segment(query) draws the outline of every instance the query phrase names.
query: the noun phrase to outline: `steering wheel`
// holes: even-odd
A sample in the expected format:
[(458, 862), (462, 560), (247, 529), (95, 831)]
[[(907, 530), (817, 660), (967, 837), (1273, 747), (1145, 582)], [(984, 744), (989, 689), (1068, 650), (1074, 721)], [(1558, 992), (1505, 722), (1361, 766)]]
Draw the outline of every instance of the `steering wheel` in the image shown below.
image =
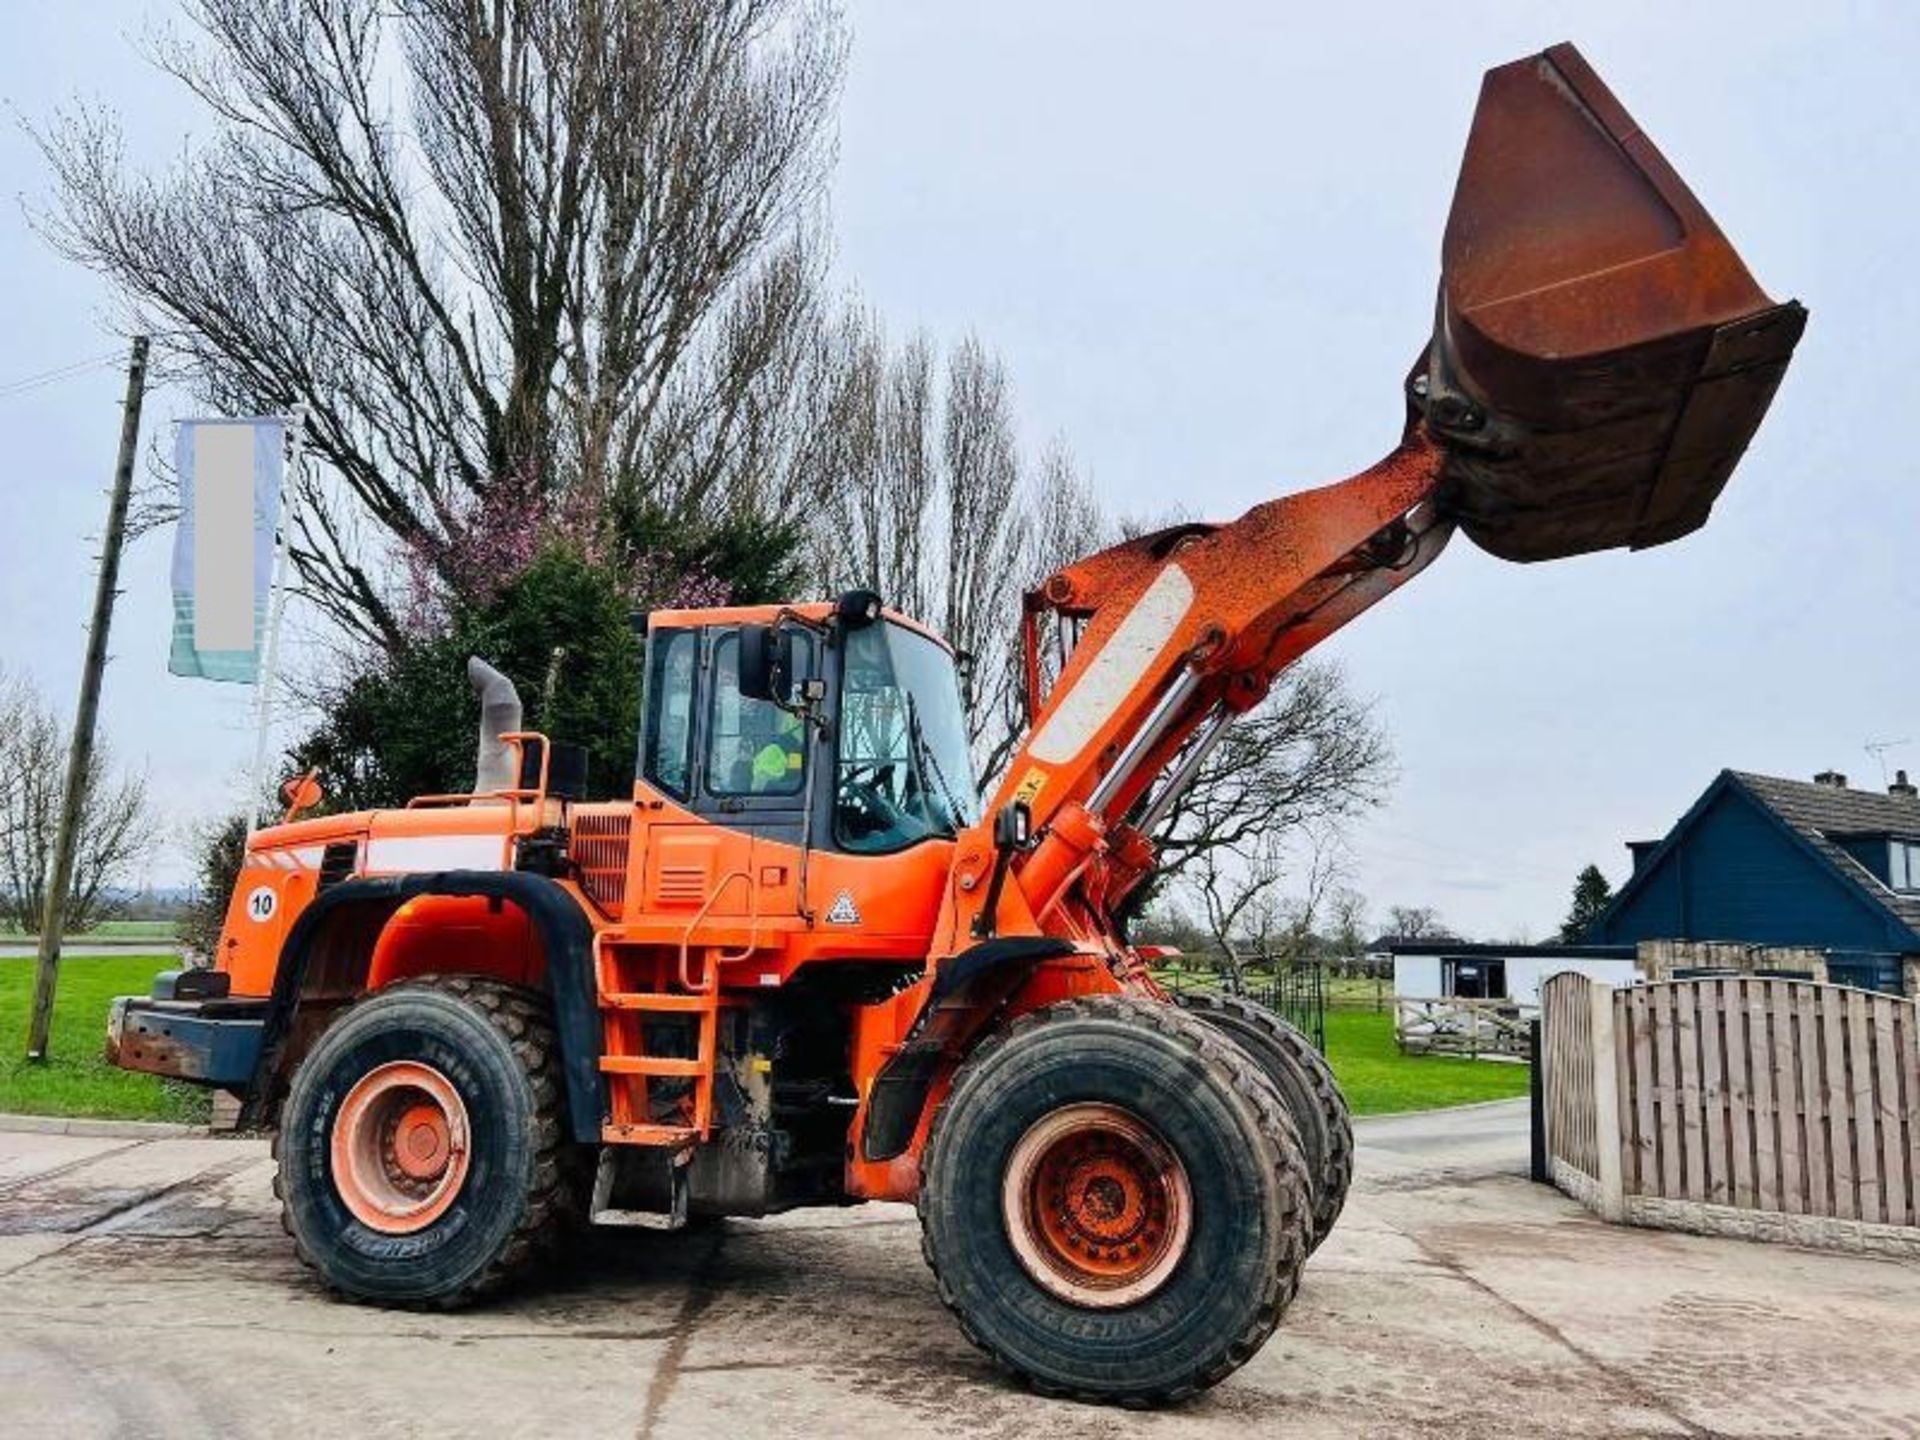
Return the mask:
[[(909, 817), (886, 793), (892, 778), (893, 764), (876, 767), (867, 764), (851, 768), (842, 775), (835, 804), (847, 826), (859, 834), (870, 835), (901, 827)], [(861, 778), (867, 772), (872, 772), (871, 778)]]

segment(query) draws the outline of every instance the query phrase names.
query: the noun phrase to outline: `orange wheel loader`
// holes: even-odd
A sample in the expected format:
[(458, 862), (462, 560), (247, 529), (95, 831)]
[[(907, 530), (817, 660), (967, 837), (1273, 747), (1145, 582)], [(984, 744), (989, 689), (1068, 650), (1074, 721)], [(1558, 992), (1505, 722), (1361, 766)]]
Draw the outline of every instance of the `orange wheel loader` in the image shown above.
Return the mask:
[(1183, 524), (1099, 551), (1047, 577), (1025, 597), (1027, 735), (990, 799), (977, 799), (953, 654), (940, 637), (868, 592), (791, 606), (653, 612), (646, 620), (643, 718), (631, 794), (589, 802), (576, 749), (522, 729), (511, 683), (473, 661), (483, 718), (473, 793), (418, 798), (402, 809), (295, 819), (253, 835), (212, 967), (161, 975), (151, 996), (116, 1001), (109, 1042), (120, 1066), (201, 1081), (243, 1096), (242, 1124), (273, 1131), (283, 1220), (302, 1256), (344, 1298), (395, 1306), (456, 1305), (536, 1268), (569, 1219), (674, 1229), (694, 1218), (884, 1200), (916, 1202), (938, 1291), (969, 1339), (1039, 1391), (1131, 1405), (1176, 1401), (1220, 1380), (1265, 1343), (1342, 1206), (1353, 1155), (1346, 1107), (1324, 1061), (1296, 1030), (1246, 1000), (1165, 994), (1113, 919), (1119, 902), (1154, 869), (1154, 834), (1224, 731), (1306, 650), (1426, 568), (1456, 528), (1494, 554), (1523, 562), (1672, 540), (1700, 526), (1766, 410), (1805, 322), (1802, 307), (1768, 300), (1699, 203), (1575, 50), (1561, 45), (1486, 75), (1445, 234), (1435, 327), (1404, 385), (1405, 434), (1389, 456), (1349, 480), (1267, 501), (1228, 524)]

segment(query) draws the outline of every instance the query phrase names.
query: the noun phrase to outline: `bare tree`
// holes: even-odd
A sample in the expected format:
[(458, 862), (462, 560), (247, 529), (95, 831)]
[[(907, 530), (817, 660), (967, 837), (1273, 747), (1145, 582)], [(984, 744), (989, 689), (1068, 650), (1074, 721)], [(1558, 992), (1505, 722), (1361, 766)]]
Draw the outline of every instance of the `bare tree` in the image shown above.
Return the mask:
[(392, 643), (402, 627), (382, 571), (382, 541), (445, 538), (495, 486), (509, 484), (699, 509), (796, 489), (819, 444), (810, 430), (818, 261), (808, 222), (832, 155), (831, 118), (845, 59), (844, 27), (830, 0), (426, 0), (399, 7), (366, 0), (186, 0), (191, 34), (157, 36), (153, 54), (212, 114), (216, 138), (161, 178), (126, 173), (117, 121), (101, 110), (76, 109), (39, 136), (58, 190), (44, 229), (65, 252), (114, 281), (136, 325), (157, 332), (204, 403), (239, 414), (307, 407), (310, 445), (329, 467), (306, 496), (294, 555), (305, 594), (350, 634)]
[(983, 789), (995, 781), (1025, 729), (1018, 649), (1022, 595), (1027, 587), (1098, 540), (1099, 515), (1062, 445), (1050, 446), (1034, 466), (1024, 461), (1016, 441), (1010, 388), (1002, 362), (970, 336), (942, 360), (930, 338), (917, 334), (896, 348), (872, 318), (854, 311), (843, 318), (834, 335), (832, 488), (809, 537), (814, 572), (825, 589), (870, 586), (896, 606), (938, 628), (968, 659), (968, 728)]
[[(29, 682), (0, 675), (0, 917), (17, 929), (36, 932), (41, 924), (61, 806), (69, 738), (66, 728)], [(152, 830), (143, 777), (113, 773), (110, 752), (101, 744), (94, 749), (79, 821), (73, 875), (64, 912), (63, 933), (88, 931), (112, 912), (113, 893), (152, 846)]]
[(1158, 882), (1162, 887), (1220, 851), (1219, 866), (1228, 869), (1271, 840), (1285, 841), (1315, 830), (1330, 831), (1382, 800), (1395, 775), (1391, 747), (1369, 704), (1351, 689), (1341, 668), (1332, 661), (1307, 660), (1285, 670), (1264, 702), (1233, 724), (1205, 762), (1192, 788), (1176, 803), (1155, 839), (1159, 851)]
[(1326, 930), (1328, 940), (1340, 960), (1349, 962), (1361, 956), (1373, 937), (1368, 932), (1368, 906), (1365, 896), (1351, 887), (1342, 886), (1337, 888), (1329, 899)]
[(1402, 939), (1451, 938), (1451, 933), (1435, 908), (1424, 906), (1394, 906), (1389, 908), (1389, 927), (1391, 936)]
[(1211, 847), (1197, 852), (1185, 871), (1183, 888), (1198, 901), (1231, 990), (1242, 990), (1250, 965), (1280, 969), (1309, 957), (1318, 942), (1318, 931), (1344, 870), (1337, 836), (1327, 829), (1315, 829), (1293, 837), (1280, 830), (1266, 830), (1235, 846)]
[[(824, 470), (837, 479), (811, 533), (812, 568), (823, 588), (873, 587), (891, 603), (938, 627), (972, 658), (968, 728), (983, 790), (992, 788), (1028, 730), (1020, 645), (1023, 594), (1046, 576), (1136, 529), (1105, 517), (1064, 446), (1056, 441), (1031, 465), (1016, 448), (1009, 388), (1002, 365), (971, 338), (956, 348), (943, 366), (930, 339), (920, 334), (895, 347), (871, 317), (852, 311), (836, 327), (831, 345), (832, 455)], [(1310, 828), (1329, 829), (1379, 801), (1394, 776), (1391, 749), (1376, 718), (1333, 663), (1309, 660), (1284, 671), (1266, 701), (1235, 723), (1161, 827), (1156, 884), (1130, 897), (1130, 913), (1137, 914), (1192, 864), (1212, 861), (1217, 903), (1228, 875), (1244, 877), (1270, 841), (1276, 856)], [(1043, 681), (1051, 681), (1061, 650), (1042, 634)], [(1238, 925), (1237, 910), (1209, 920), (1215, 935)], [(1262, 903), (1271, 886), (1254, 884), (1240, 907)]]
[[(1104, 517), (1064, 445), (1056, 442), (1033, 464), (1024, 463), (1014, 443), (1011, 401), (1003, 367), (972, 339), (955, 349), (943, 373), (933, 343), (922, 334), (895, 348), (872, 318), (854, 312), (838, 325), (833, 342), (833, 454), (825, 469), (837, 479), (811, 533), (812, 569), (825, 589), (867, 585), (901, 608), (935, 625), (972, 658), (968, 721), (983, 791), (994, 784), (1028, 730), (1019, 641), (1024, 593), (1048, 574), (1136, 529)], [(1294, 837), (1306, 826), (1335, 824), (1378, 802), (1393, 778), (1392, 750), (1369, 705), (1352, 691), (1337, 664), (1309, 660), (1286, 670), (1265, 702), (1235, 724), (1161, 828), (1158, 883), (1129, 901), (1135, 915), (1197, 858), (1214, 851), (1234, 852), (1242, 862), (1263, 836)], [(1044, 634), (1040, 650), (1043, 667), (1053, 666), (1060, 652)]]
[(1212, 849), (1200, 853), (1189, 868), (1189, 890), (1199, 902), (1207, 931), (1216, 950), (1230, 990), (1237, 993), (1243, 989), (1248, 952), (1257, 953), (1257, 942), (1244, 935), (1246, 917), (1262, 898), (1278, 887), (1284, 869), (1280, 847), (1276, 841), (1264, 840), (1244, 860), (1236, 850)]

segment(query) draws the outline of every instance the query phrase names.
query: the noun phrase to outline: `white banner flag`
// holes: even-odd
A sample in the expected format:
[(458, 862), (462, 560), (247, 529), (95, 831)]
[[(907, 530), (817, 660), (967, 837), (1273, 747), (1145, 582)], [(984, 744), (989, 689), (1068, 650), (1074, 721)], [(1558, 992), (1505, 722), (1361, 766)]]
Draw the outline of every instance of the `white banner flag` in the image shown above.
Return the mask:
[(174, 621), (169, 670), (178, 675), (245, 683), (258, 680), (272, 583), (285, 462), (287, 421), (279, 417), (235, 420), (192, 420), (179, 423), (176, 456), (181, 505), (172, 566)]

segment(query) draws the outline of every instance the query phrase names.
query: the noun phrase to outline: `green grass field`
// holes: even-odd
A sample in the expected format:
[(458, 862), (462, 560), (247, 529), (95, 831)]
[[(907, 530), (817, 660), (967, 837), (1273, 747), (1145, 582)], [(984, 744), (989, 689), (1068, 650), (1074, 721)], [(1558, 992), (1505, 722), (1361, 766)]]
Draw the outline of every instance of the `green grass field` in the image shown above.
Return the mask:
[[(169, 920), (107, 920), (89, 931), (65, 936), (67, 943), (143, 941), (172, 942), (176, 937), (176, 923)], [(17, 942), (36, 938), (32, 932), (24, 932), (8, 927), (0, 927), (0, 939)]]
[(1529, 1085), (1529, 1067), (1518, 1063), (1401, 1055), (1394, 1042), (1393, 1014), (1329, 1009), (1325, 1017), (1328, 1058), (1355, 1115), (1382, 1114), (1446, 1107), (1526, 1096)]
[[(164, 956), (72, 957), (62, 962), (50, 1059), (43, 1065), (28, 1064), (23, 1057), (32, 984), (32, 960), (0, 959), (0, 1112), (184, 1121), (205, 1120), (208, 1092), (114, 1069), (103, 1058), (103, 1034), (109, 1000), (115, 995), (148, 993), (154, 973), (172, 963)], [(1518, 1097), (1527, 1094), (1528, 1069), (1516, 1064), (1401, 1055), (1394, 1044), (1392, 1014), (1331, 1008), (1325, 1016), (1329, 1057), (1354, 1114), (1383, 1114)]]
[(1360, 977), (1330, 976), (1325, 982), (1325, 1001), (1329, 1010), (1346, 1009), (1391, 1013), (1394, 1007), (1394, 991), (1391, 979), (1377, 979)]
[(118, 994), (148, 994), (155, 973), (176, 963), (166, 956), (68, 957), (61, 964), (49, 1058), (39, 1065), (24, 1060), (35, 965), (31, 959), (0, 959), (0, 1112), (203, 1123), (208, 1115), (209, 1091), (112, 1068), (104, 1058), (104, 1034), (109, 1001)]

